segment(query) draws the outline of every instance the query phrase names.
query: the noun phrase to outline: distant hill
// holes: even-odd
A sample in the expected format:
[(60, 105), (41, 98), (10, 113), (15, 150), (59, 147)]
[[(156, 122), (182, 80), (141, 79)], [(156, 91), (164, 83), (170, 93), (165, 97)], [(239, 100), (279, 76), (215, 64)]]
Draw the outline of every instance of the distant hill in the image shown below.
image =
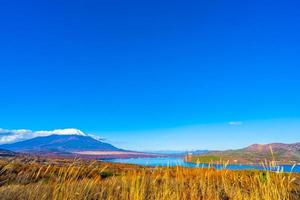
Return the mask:
[(283, 163), (300, 163), (300, 143), (289, 144), (277, 143), (273, 143), (269, 144), (254, 144), (245, 148), (236, 150), (216, 151), (212, 151), (208, 153), (204, 154), (191, 156), (188, 160), (195, 162), (197, 161), (206, 163), (209, 162), (217, 162), (221, 160), (225, 161), (229, 161), (232, 163), (236, 162), (237, 163), (260, 163), (266, 160), (270, 161), (274, 160)]
[(159, 150), (157, 151), (149, 151), (149, 153), (165, 154), (166, 155), (176, 155), (180, 156), (185, 155), (189, 153), (196, 154), (202, 154), (210, 152), (207, 150), (195, 150), (191, 151), (183, 150)]
[(93, 138), (88, 136), (76, 135), (49, 135), (51, 136), (38, 137), (24, 141), (16, 142), (16, 143), (0, 145), (0, 148), (18, 152), (26, 152), (30, 153), (31, 152), (67, 152), (90, 151), (123, 151), (117, 148), (110, 144), (102, 142)]
[(9, 157), (17, 155), (16, 154), (15, 152), (8, 150), (4, 149), (0, 149), (0, 157)]

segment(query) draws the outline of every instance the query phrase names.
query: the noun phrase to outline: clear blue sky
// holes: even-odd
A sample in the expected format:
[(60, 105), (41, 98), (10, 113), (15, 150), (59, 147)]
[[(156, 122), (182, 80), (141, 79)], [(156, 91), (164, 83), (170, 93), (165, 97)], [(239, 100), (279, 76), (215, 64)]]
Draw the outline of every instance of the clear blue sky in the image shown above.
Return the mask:
[[(175, 148), (181, 139), (172, 135), (170, 130), (201, 126), (222, 127), (232, 121), (243, 122), (234, 126), (243, 126), (249, 138), (237, 137), (231, 145), (236, 147), (256, 141), (261, 124), (266, 124), (276, 132), (280, 123), (283, 134), (287, 123), (294, 123), (295, 128), (289, 131), (289, 142), (299, 140), (299, 123), (295, 123), (300, 117), (300, 1), (268, 1), (264, 0), (252, 1), (155, 1), (78, 0), (66, 1), (25, 1), (3, 0), (0, 4), (0, 128), (13, 129), (26, 128), (36, 130), (48, 130), (60, 128), (76, 128), (105, 137), (113, 143), (127, 143), (123, 147), (136, 148), (136, 143), (130, 143), (130, 137), (146, 149), (151, 149), (151, 139), (158, 149), (166, 149)], [(227, 129), (212, 132), (196, 128), (193, 134), (199, 139), (214, 135), (208, 142), (218, 144), (207, 148), (228, 148), (222, 141), (231, 135)], [(187, 141), (180, 148), (185, 149), (206, 147), (203, 142), (198, 145)], [(262, 141), (280, 140), (285, 141), (286, 135), (274, 138), (271, 130)], [(255, 131), (246, 128), (245, 122), (250, 122)], [(159, 140), (167, 136), (165, 144)]]

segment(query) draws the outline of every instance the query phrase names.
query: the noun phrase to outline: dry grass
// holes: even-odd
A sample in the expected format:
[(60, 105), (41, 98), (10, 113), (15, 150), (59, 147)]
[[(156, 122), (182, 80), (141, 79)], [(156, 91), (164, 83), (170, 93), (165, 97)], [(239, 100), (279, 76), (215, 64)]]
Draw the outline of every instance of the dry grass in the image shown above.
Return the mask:
[(295, 174), (277, 173), (264, 171), (237, 171), (206, 169), (191, 169), (179, 167), (151, 168), (138, 167), (131, 165), (122, 165), (97, 162), (84, 161), (48, 160), (22, 160), (14, 159), (12, 160), (1, 160), (0, 165), (0, 199), (23, 200), (31, 199), (34, 200), (50, 199), (57, 200), (93, 199), (114, 200), (140, 200), (144, 199), (155, 200), (197, 200), (225, 200), (229, 199), (246, 200), (285, 200), (300, 199), (300, 194), (299, 175)]

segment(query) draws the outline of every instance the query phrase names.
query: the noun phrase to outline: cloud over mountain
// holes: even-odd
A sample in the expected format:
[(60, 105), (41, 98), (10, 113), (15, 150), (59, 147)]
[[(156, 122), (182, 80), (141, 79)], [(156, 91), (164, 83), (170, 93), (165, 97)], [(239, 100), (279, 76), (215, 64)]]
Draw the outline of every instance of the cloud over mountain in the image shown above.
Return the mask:
[(83, 133), (81, 130), (73, 128), (61, 129), (49, 130), (51, 131), (47, 130), (34, 131), (26, 129), (14, 129), (8, 130), (10, 129), (4, 129), (0, 128), (0, 144), (11, 143), (15, 142), (29, 139), (40, 136), (47, 136), (55, 134), (56, 135), (78, 135), (87, 136), (87, 134)]

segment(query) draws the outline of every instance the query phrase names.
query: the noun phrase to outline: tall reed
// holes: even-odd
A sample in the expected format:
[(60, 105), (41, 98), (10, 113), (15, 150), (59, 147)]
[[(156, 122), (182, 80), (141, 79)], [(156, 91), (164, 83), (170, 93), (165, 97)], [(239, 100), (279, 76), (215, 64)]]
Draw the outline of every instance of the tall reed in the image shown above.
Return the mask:
[(0, 165), (0, 199), (23, 200), (51, 200), (99, 199), (108, 200), (199, 200), (257, 200), (292, 200), (300, 199), (299, 174), (265, 171), (238, 171), (208, 169), (175, 167), (139, 168), (128, 165), (118, 166), (113, 170), (114, 165), (95, 162), (85, 163), (83, 160), (82, 163), (70, 163), (59, 165), (12, 163), (11, 162)]

